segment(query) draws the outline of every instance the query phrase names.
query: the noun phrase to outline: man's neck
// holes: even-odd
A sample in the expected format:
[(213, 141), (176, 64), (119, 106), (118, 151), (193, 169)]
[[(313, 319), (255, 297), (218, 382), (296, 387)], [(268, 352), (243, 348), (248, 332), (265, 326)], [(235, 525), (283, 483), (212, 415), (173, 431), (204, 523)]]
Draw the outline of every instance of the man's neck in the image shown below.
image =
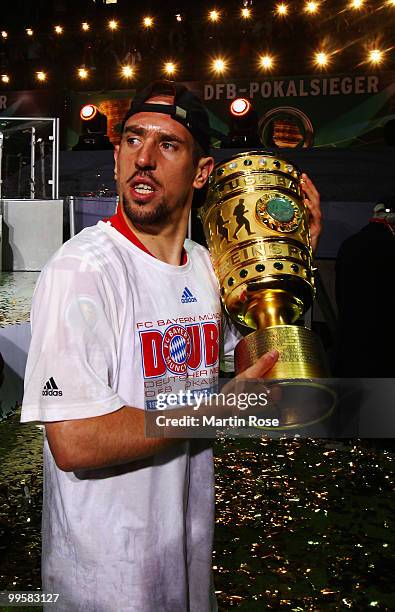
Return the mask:
[(176, 224), (161, 229), (153, 228), (142, 229), (142, 228), (133, 224), (123, 211), (122, 205), (119, 204), (122, 216), (125, 222), (130, 229), (149, 252), (151, 254), (158, 259), (166, 263), (177, 266), (184, 262), (184, 252), (183, 247), (187, 232), (189, 214), (184, 214), (184, 218), (179, 218)]

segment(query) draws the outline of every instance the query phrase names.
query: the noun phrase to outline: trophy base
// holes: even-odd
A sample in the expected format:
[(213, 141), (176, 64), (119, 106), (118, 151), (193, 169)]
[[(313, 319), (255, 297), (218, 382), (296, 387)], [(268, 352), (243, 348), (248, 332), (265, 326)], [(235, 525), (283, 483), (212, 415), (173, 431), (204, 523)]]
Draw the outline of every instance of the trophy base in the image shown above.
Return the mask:
[[(314, 379), (330, 378), (330, 374), (326, 362), (326, 357), (319, 337), (310, 330), (306, 328), (293, 325), (281, 325), (267, 328), (253, 332), (240, 341), (235, 350), (235, 358), (236, 372), (240, 373), (253, 364), (263, 354), (270, 350), (275, 349), (279, 350), (279, 359), (270, 371), (270, 380), (278, 381), (278, 386), (280, 390), (280, 397), (273, 408), (275, 416), (279, 417), (280, 426), (275, 429), (279, 430), (301, 428), (321, 422), (331, 414), (336, 403), (336, 394), (333, 389), (319, 381), (309, 380)], [(272, 429), (263, 427), (261, 429)]]
[(275, 349), (279, 351), (279, 358), (270, 372), (270, 379), (287, 379), (326, 378), (330, 377), (329, 369), (326, 365), (326, 357), (319, 337), (313, 332), (305, 327), (292, 325), (277, 325), (253, 332), (242, 339), (237, 345), (235, 351), (235, 365), (236, 373), (240, 373), (253, 364), (263, 354), (270, 350)]

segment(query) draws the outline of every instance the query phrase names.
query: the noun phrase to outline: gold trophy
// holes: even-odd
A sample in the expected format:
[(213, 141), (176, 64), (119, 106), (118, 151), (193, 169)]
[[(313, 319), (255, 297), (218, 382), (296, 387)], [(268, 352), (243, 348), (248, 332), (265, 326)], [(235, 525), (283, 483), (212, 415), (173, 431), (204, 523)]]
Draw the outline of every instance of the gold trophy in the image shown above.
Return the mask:
[(300, 185), (301, 172), (294, 164), (275, 155), (258, 150), (239, 154), (216, 165), (210, 178), (207, 199), (199, 211), (215, 271), (219, 282), (222, 301), (225, 309), (233, 320), (242, 326), (255, 330), (244, 337), (238, 344), (235, 351), (236, 372), (240, 372), (255, 362), (258, 357), (270, 349), (278, 349), (280, 356), (269, 376), (293, 387), (307, 384), (321, 389), (323, 397), (304, 415), (300, 414), (300, 406), (288, 406), (284, 426), (291, 427), (309, 424), (325, 417), (333, 407), (333, 393), (324, 385), (317, 385), (308, 379), (329, 377), (325, 354), (319, 338), (312, 331), (297, 323), (312, 304), (315, 294), (309, 226), (309, 216)]

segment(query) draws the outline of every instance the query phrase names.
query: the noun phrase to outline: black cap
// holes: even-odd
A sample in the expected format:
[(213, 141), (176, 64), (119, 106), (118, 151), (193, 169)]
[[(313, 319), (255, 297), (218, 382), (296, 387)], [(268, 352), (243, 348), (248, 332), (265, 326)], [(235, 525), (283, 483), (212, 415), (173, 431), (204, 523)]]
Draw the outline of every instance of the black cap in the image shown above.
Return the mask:
[[(209, 154), (210, 148), (210, 138), (211, 134), (207, 110), (199, 98), (186, 87), (180, 84), (165, 80), (152, 82), (142, 90), (137, 92), (125, 117), (122, 124), (122, 133), (126, 122), (133, 115), (140, 112), (155, 112), (168, 114), (176, 121), (182, 124), (192, 135), (202, 148), (205, 154)], [(174, 103), (171, 105), (146, 103), (148, 99), (160, 94), (169, 95), (174, 97)]]

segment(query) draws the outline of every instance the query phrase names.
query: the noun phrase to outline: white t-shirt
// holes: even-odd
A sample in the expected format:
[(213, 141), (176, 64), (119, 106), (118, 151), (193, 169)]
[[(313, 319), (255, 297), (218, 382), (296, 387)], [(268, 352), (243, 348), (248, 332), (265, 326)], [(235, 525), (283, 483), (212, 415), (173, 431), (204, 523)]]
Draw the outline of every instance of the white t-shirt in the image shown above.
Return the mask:
[[(221, 313), (218, 288), (207, 250), (192, 241), (186, 241), (187, 263), (181, 266), (169, 265), (142, 251), (108, 223), (100, 222), (94, 227), (85, 229), (61, 248), (41, 273), (33, 298), (32, 313), (32, 339), (26, 368), (25, 389), (21, 420), (44, 422), (92, 417), (110, 413), (125, 405), (146, 408), (158, 392), (171, 390), (182, 379), (190, 382), (217, 377), (218, 370), (220, 323)], [(205, 440), (191, 440), (146, 460), (109, 468), (66, 473), (57, 468), (46, 439), (44, 445), (43, 551), (42, 567), (43, 591), (61, 593), (55, 610), (94, 612), (208, 612), (216, 609), (211, 572), (211, 558), (214, 521), (214, 492), (212, 450)], [(227, 352), (237, 338), (230, 337)]]

